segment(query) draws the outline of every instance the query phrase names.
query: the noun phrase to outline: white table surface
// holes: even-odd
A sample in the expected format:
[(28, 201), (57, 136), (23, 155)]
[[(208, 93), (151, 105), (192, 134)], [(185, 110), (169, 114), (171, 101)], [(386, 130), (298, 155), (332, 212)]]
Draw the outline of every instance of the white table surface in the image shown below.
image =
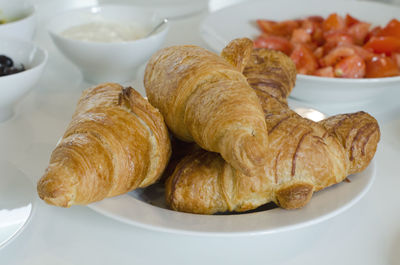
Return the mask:
[[(191, 236), (152, 231), (128, 225), (103, 216), (86, 207), (77, 206), (66, 209), (49, 206), (37, 198), (36, 211), (30, 223), (20, 236), (0, 251), (0, 264), (15, 265), (51, 265), (152, 264), (319, 264), (400, 264), (400, 200), (399, 196), (400, 178), (400, 86), (398, 91), (387, 91), (384, 95), (368, 105), (355, 107), (369, 112), (377, 118), (381, 127), (382, 136), (376, 156), (377, 173), (375, 181), (369, 192), (355, 205), (343, 213), (319, 224), (296, 230), (268, 235), (231, 238), (204, 236)], [(35, 41), (49, 51), (49, 61), (43, 76), (32, 92), (18, 104), (15, 115), (11, 120), (0, 124), (0, 159), (12, 163), (36, 183), (46, 168), (50, 154), (70, 119), (82, 89), (91, 85), (84, 82), (78, 70), (63, 57), (53, 45), (44, 30), (44, 25), (47, 17), (57, 10), (90, 3), (96, 1), (79, 1), (43, 0), (36, 1), (39, 15), (39, 26)], [(165, 45), (186, 44), (194, 44), (206, 47), (199, 35), (197, 28), (206, 11), (177, 20), (171, 20), (171, 29)], [(313, 107), (331, 114), (354, 110), (315, 105)]]

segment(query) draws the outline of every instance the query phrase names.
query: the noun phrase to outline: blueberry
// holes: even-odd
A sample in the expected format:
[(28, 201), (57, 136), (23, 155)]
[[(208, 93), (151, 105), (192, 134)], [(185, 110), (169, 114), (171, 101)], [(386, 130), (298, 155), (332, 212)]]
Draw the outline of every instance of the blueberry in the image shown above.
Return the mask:
[(8, 67), (12, 67), (14, 64), (12, 59), (4, 55), (0, 55), (0, 66)]
[(24, 65), (22, 64), (19, 66), (14, 66), (12, 59), (4, 55), (0, 55), (0, 76), (10, 75), (24, 71), (25, 69)]

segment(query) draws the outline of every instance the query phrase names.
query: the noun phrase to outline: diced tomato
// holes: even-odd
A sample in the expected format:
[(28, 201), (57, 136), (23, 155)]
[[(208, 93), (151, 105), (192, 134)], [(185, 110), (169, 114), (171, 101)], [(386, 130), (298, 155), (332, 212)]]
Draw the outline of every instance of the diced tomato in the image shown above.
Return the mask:
[(317, 61), (313, 53), (306, 45), (302, 44), (296, 44), (290, 56), (290, 58), (295, 62), (298, 73), (305, 74), (312, 74), (317, 69), (318, 65)]
[(341, 31), (345, 30), (346, 26), (345, 20), (339, 15), (336, 13), (334, 13), (330, 15), (323, 21), (322, 25), (323, 29), (323, 30), (327, 32), (332, 31)]
[(324, 37), (326, 40), (326, 42), (334, 42), (342, 44), (353, 44), (353, 41), (352, 36), (345, 31), (335, 31), (333, 32), (324, 32)]
[(381, 31), (379, 34), (379, 36), (390, 36), (400, 38), (400, 21), (396, 19), (392, 19)]
[(371, 58), (376, 55), (374, 53), (370, 51), (365, 49), (362, 47), (355, 45), (349, 45), (345, 47), (347, 47), (352, 48), (355, 52), (358, 55), (365, 60), (371, 59)]
[(306, 19), (301, 22), (301, 28), (305, 30), (306, 30), (307, 33), (312, 34), (314, 33), (316, 27), (317, 27), (321, 24), (316, 22), (315, 22), (309, 19)]
[(371, 30), (370, 30), (365, 39), (365, 43), (367, 42), (373, 37), (379, 36), (380, 33), (382, 29), (380, 26), (377, 26), (375, 27)]
[(317, 44), (318, 46), (323, 44), (325, 42), (323, 34), (322, 25), (320, 22), (317, 22), (309, 18), (306, 19), (301, 22), (301, 28), (307, 30), (305, 31), (311, 35), (311, 41)]
[(346, 57), (354, 55), (355, 53), (354, 49), (353, 49), (350, 47), (341, 46), (336, 48), (331, 51), (325, 56), (320, 60), (320, 65), (323, 66), (332, 66), (334, 65)]
[(312, 41), (318, 45), (319, 46), (324, 44), (325, 42), (324, 34), (323, 33), (322, 26), (318, 26), (320, 27), (316, 27), (312, 35)]
[(399, 70), (400, 70), (400, 53), (393, 53), (391, 57), (396, 64)]
[(290, 37), (293, 31), (294, 30), (300, 27), (300, 23), (301, 22), (292, 20), (289, 20), (285, 21), (278, 23), (277, 27), (277, 31), (282, 32), (283, 35)]
[(347, 27), (349, 27), (355, 24), (360, 22), (359, 20), (348, 14), (346, 14), (345, 21)]
[(314, 22), (321, 23), (323, 23), (324, 19), (322, 16), (310, 16), (306, 18), (306, 20), (310, 20)]
[(352, 36), (349, 35), (349, 34), (341, 32), (331, 32), (327, 34), (325, 34), (325, 39), (326, 41), (323, 47), (324, 47), (325, 52), (327, 53), (331, 50), (337, 47), (343, 46), (350, 45), (354, 43)]
[(305, 45), (312, 51), (314, 51), (318, 46), (316, 43), (312, 42), (307, 42), (309, 43), (304, 43), (304, 45)]
[(374, 37), (369, 40), (364, 46), (365, 49), (369, 49), (376, 53), (384, 53), (388, 55), (389, 55), (394, 52), (400, 52), (400, 38), (397, 38), (389, 36), (382, 36), (380, 37)]
[(310, 33), (309, 33), (305, 30), (307, 29), (299, 28), (293, 31), (290, 41), (293, 43), (304, 43), (311, 42), (311, 37)]
[(277, 22), (268, 20), (257, 19), (256, 21), (259, 27), (264, 33), (269, 34), (273, 33), (273, 30)]
[(383, 54), (379, 55), (375, 55), (372, 59), (366, 61), (366, 76), (364, 77), (370, 78), (389, 77), (393, 76), (400, 75), (400, 71), (395, 63), (391, 58), (386, 56)]
[(296, 65), (298, 73), (318, 76), (354, 78), (369, 77), (380, 77), (400, 75), (400, 22), (397, 18), (389, 21), (385, 27), (377, 26), (371, 29), (371, 24), (360, 20), (349, 14), (341, 16), (337, 13), (332, 13), (325, 19), (320, 16), (310, 16), (303, 19), (298, 19), (282, 21), (276, 21), (260, 19), (256, 21), (263, 33), (254, 42), (255, 47), (272, 49), (281, 51), (290, 56)]
[(313, 52), (315, 57), (318, 59), (321, 59), (323, 57), (324, 53), (324, 48), (322, 47), (317, 47)]
[(334, 74), (336, 77), (349, 78), (361, 78), (365, 76), (366, 70), (366, 65), (363, 59), (359, 56), (355, 54), (347, 57), (343, 59), (336, 64), (334, 68)]
[(282, 37), (276, 36), (259, 36), (254, 42), (254, 46), (257, 48), (265, 48), (282, 51), (283, 52), (289, 56), (292, 50), (292, 44), (286, 39)]
[(261, 30), (265, 33), (271, 35), (279, 36), (283, 37), (290, 38), (291, 35), (294, 29), (298, 28), (300, 26), (300, 22), (292, 20), (282, 21), (283, 22), (278, 22), (267, 20), (262, 20), (260, 19), (256, 21)]
[(333, 67), (332, 66), (328, 66), (328, 67), (321, 68), (316, 70), (316, 71), (312, 74), (316, 76), (327, 77), (334, 77)]
[(359, 23), (354, 24), (348, 28), (347, 32), (353, 39), (355, 44), (362, 45), (364, 44), (365, 39), (367, 36), (368, 35), (371, 24), (363, 22), (359, 22)]

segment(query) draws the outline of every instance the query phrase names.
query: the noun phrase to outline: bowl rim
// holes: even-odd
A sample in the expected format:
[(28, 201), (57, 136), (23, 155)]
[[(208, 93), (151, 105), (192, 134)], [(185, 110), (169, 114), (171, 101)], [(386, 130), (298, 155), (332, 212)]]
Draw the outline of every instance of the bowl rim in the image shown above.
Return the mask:
[(377, 78), (351, 78), (329, 77), (324, 77), (309, 75), (301, 74), (297, 74), (297, 78), (300, 79), (315, 82), (324, 82), (344, 84), (345, 83), (350, 84), (381, 83), (387, 83), (400, 82), (400, 76), (385, 77)]
[(3, 42), (8, 42), (15, 43), (17, 42), (26, 44), (31, 45), (31, 49), (34, 50), (35, 54), (39, 52), (40, 53), (42, 53), (43, 57), (41, 61), (36, 65), (32, 67), (28, 68), (23, 71), (16, 73), (8, 75), (2, 76), (0, 76), (0, 82), (1, 82), (7, 79), (17, 78), (22, 75), (35, 71), (39, 68), (43, 67), (47, 62), (48, 60), (48, 53), (47, 51), (36, 44), (34, 42), (26, 41), (22, 39), (10, 37), (6, 36), (8, 37), (3, 36), (5, 37), (0, 37), (0, 41)]
[(2, 24), (0, 24), (0, 28), (3, 28), (15, 25), (22, 22), (33, 18), (36, 14), (37, 9), (35, 5), (31, 4), (30, 4), (27, 9), (28, 13), (27, 15), (22, 17), (22, 18), (9, 22)]
[(83, 12), (88, 11), (92, 14), (91, 10), (96, 9), (100, 10), (106, 8), (126, 8), (137, 9), (141, 10), (146, 11), (151, 14), (158, 16), (160, 23), (164, 18), (159, 13), (147, 7), (125, 4), (98, 4), (89, 6), (62, 11), (56, 14), (51, 18), (50, 18), (46, 27), (47, 32), (52, 36), (60, 39), (65, 42), (69, 42), (74, 44), (95, 46), (104, 47), (114, 46), (129, 45), (140, 43), (153, 39), (168, 32), (170, 25), (169, 20), (156, 32), (149, 36), (141, 38), (134, 40), (114, 42), (102, 42), (81, 40), (73, 39), (63, 36), (58, 32), (50, 28), (55, 20), (59, 19), (60, 16), (70, 14), (68, 13)]

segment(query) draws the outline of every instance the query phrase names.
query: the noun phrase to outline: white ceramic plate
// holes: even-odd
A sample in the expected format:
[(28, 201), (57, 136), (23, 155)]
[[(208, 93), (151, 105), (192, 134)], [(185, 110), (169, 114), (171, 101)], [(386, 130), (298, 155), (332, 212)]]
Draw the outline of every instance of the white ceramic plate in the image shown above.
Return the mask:
[(36, 194), (33, 184), (23, 173), (10, 163), (4, 161), (0, 161), (0, 166), (1, 170), (0, 177), (0, 249), (17, 237), (22, 232), (29, 222), (33, 214), (35, 208)]
[[(241, 3), (210, 14), (205, 18), (200, 27), (201, 36), (204, 40), (214, 51), (219, 52), (232, 40), (236, 38), (247, 37), (254, 40), (261, 33), (256, 24), (256, 19), (266, 19), (280, 21), (290, 19), (303, 18), (312, 15), (319, 15), (326, 17), (330, 14), (336, 12), (342, 16), (348, 13), (357, 18), (371, 23), (375, 25), (385, 25), (392, 18), (400, 18), (400, 7), (380, 3), (357, 1), (343, 1), (297, 0), (272, 0), (268, 1), (256, 0)], [(376, 99), (376, 96), (388, 89), (396, 89), (400, 84), (400, 77), (358, 79), (336, 78), (328, 78), (304, 75), (298, 74), (296, 86), (289, 97), (306, 102), (329, 104), (340, 104), (342, 112), (344, 105), (363, 104)]]
[(278, 208), (273, 208), (269, 205), (263, 206), (259, 209), (250, 213), (223, 215), (200, 215), (177, 212), (166, 209), (164, 198), (164, 192), (161, 184), (150, 186), (149, 188), (136, 190), (124, 195), (106, 199), (88, 206), (94, 210), (104, 215), (125, 223), (154, 230), (177, 233), (203, 235), (217, 235), (230, 236), (264, 234), (274, 233), (303, 227), (315, 224), (328, 219), (348, 209), (363, 197), (371, 186), (376, 172), (374, 159), (369, 167), (361, 173), (348, 176), (349, 182), (343, 182), (314, 194), (309, 204), (299, 210), (285, 210)]
[[(250, 213), (246, 213), (226, 215), (215, 215), (209, 216), (176, 212), (168, 209), (164, 199), (164, 190), (161, 184), (157, 184), (145, 189), (136, 190), (124, 195), (106, 199), (88, 206), (94, 210), (104, 215), (125, 223), (154, 230), (185, 234), (208, 235), (222, 235), (226, 236), (241, 235), (263, 234), (274, 233), (302, 227), (318, 223), (336, 215), (351, 207), (367, 192), (373, 181), (375, 174), (375, 164), (374, 159), (370, 166), (363, 172), (349, 177), (350, 183), (344, 182), (314, 194), (310, 203), (302, 209), (291, 211), (275, 208), (270, 203)], [(318, 120), (323, 119), (324, 113), (308, 108), (298, 103), (290, 102), (291, 108), (296, 110), (301, 115), (311, 119)], [(145, 90), (143, 84), (145, 65), (139, 68), (135, 81), (123, 85), (132, 86), (145, 96)]]

